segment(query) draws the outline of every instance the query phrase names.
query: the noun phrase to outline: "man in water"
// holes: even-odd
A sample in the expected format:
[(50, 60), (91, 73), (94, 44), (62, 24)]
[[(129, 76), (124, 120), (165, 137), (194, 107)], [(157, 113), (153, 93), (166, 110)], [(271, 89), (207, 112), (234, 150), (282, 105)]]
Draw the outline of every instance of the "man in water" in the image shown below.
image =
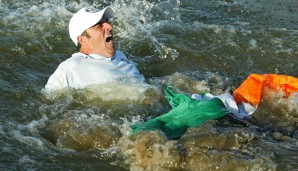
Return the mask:
[(126, 78), (142, 78), (134, 63), (128, 60), (126, 56), (120, 51), (115, 48), (112, 31), (113, 27), (107, 20), (114, 16), (115, 12), (111, 7), (107, 7), (102, 10), (99, 10), (91, 8), (82, 8), (70, 19), (69, 26), (69, 33), (70, 37), (77, 47), (79, 52), (75, 53), (68, 59), (60, 64), (54, 73), (50, 77), (45, 87), (45, 91), (52, 91), (68, 87), (78, 89), (82, 89), (89, 85), (98, 84), (103, 84), (111, 81), (120, 80)]

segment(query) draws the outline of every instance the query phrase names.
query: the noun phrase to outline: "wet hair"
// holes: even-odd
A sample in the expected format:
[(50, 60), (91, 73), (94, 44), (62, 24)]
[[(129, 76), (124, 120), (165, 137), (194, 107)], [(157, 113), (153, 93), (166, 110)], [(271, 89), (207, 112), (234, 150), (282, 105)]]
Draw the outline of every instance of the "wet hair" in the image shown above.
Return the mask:
[[(87, 38), (91, 38), (91, 36), (86, 30), (79, 36), (86, 36)], [(79, 43), (78, 41), (77, 50), (80, 51), (81, 47), (80, 41)]]

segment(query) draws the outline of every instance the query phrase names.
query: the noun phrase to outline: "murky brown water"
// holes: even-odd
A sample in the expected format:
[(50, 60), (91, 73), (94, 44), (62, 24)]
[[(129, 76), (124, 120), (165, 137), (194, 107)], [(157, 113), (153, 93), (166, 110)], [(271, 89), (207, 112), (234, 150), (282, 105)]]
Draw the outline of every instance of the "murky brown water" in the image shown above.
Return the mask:
[[(209, 121), (195, 128), (189, 129), (179, 140), (169, 140), (160, 131), (144, 132), (132, 136), (130, 125), (148, 120), (167, 112), (171, 109), (165, 97), (164, 90), (167, 85), (172, 85), (175, 92), (187, 94), (207, 92), (217, 95), (235, 89), (251, 73), (267, 73), (284, 74), (298, 77), (297, 63), (298, 49), (298, 2), (293, 0), (285, 1), (262, 1), (224, 0), (214, 1), (176, 0), (160, 1), (154, 0), (126, 1), (78, 1), (74, 0), (64, 1), (34, 1), (0, 0), (0, 61), (1, 114), (0, 119), (0, 170), (7, 170), (226, 170), (298, 170), (298, 94), (285, 98), (281, 92), (275, 93), (269, 91), (250, 121), (252, 125), (243, 124), (228, 116), (214, 121)], [(67, 90), (48, 96), (41, 91), (49, 76), (63, 60), (67, 59), (76, 50), (68, 36), (67, 25), (72, 14), (80, 8), (89, 5), (100, 7), (108, 5), (113, 6), (118, 13), (113, 21), (118, 48), (133, 60), (146, 78), (145, 82), (114, 82), (103, 85), (95, 85), (79, 91)]]

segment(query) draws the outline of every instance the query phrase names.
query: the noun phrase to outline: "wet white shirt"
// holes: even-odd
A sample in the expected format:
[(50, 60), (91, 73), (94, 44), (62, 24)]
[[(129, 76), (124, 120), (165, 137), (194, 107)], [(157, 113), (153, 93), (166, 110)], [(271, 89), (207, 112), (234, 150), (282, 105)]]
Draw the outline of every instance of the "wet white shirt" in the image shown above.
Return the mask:
[(87, 55), (79, 52), (74, 54), (68, 59), (60, 64), (56, 70), (50, 77), (45, 87), (45, 91), (51, 91), (69, 87), (77, 89), (82, 89), (89, 85), (98, 84), (103, 84), (112, 81), (121, 80), (119, 79), (127, 78), (136, 77), (134, 78), (142, 77), (139, 72), (134, 63), (128, 60), (124, 54), (120, 51), (116, 50), (115, 54), (112, 58), (108, 58), (101, 56), (93, 54)]

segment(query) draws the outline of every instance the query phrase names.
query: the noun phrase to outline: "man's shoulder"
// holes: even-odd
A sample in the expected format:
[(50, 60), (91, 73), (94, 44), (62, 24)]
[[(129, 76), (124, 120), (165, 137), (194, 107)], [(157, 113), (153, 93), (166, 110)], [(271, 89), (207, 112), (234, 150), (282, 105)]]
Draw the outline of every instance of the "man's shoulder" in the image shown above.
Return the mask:
[(72, 68), (76, 66), (80, 63), (80, 60), (85, 58), (85, 55), (82, 53), (74, 53), (71, 57), (62, 62), (59, 66), (59, 67), (68, 68)]
[(89, 56), (80, 52), (79, 52), (72, 54), (72, 56), (68, 59), (66, 60), (73, 61), (78, 61), (84, 59), (88, 57)]

